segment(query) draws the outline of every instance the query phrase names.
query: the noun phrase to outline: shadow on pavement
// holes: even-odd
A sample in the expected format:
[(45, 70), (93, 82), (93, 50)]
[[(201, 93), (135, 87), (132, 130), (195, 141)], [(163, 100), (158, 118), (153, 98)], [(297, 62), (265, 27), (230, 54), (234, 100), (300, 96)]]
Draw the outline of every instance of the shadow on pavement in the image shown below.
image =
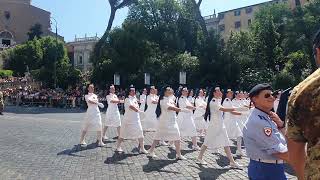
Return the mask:
[(144, 165), (143, 166), (143, 172), (149, 173), (152, 172), (157, 171), (155, 172), (160, 172), (171, 173), (180, 174), (179, 172), (167, 170), (164, 170), (162, 169), (171, 164), (173, 164), (175, 163), (179, 160), (157, 160), (150, 158), (149, 159), (149, 160), (148, 164)]
[[(169, 150), (170, 151), (167, 156), (167, 158), (171, 159), (175, 159), (176, 157), (176, 151), (170, 147)], [(181, 150), (181, 154), (184, 156), (186, 154), (194, 152), (196, 150), (189, 149), (191, 150)]]
[(74, 146), (72, 149), (67, 149), (56, 154), (59, 155), (67, 155), (77, 157), (85, 157), (85, 156), (74, 154), (75, 153), (87, 150), (93, 149), (97, 147), (96, 143), (91, 143), (93, 144), (88, 144), (87, 146), (83, 147), (82, 148), (79, 144)]
[(127, 163), (119, 162), (126, 159), (130, 157), (133, 157), (141, 155), (139, 154), (127, 154), (115, 152), (113, 156), (112, 157), (108, 157), (104, 162), (106, 164), (129, 164)]
[(229, 171), (231, 169), (217, 169), (213, 168), (205, 167), (201, 165), (199, 165), (199, 167), (193, 165), (189, 165), (189, 166), (197, 169), (201, 172), (199, 172), (199, 176), (201, 180), (211, 180), (218, 179), (220, 175), (221, 175)]

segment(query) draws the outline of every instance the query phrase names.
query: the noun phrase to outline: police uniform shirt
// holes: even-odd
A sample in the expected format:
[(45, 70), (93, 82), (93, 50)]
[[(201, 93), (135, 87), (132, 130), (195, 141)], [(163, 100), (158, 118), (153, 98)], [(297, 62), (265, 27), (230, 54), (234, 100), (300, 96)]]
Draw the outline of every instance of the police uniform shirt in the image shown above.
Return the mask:
[(243, 132), (243, 137), (246, 149), (247, 154), (249, 158), (255, 160), (259, 159), (264, 160), (280, 160), (271, 154), (278, 153), (282, 153), (287, 152), (287, 144), (284, 136), (278, 129), (276, 125), (269, 117), (266, 113), (256, 108), (253, 110), (246, 123)]

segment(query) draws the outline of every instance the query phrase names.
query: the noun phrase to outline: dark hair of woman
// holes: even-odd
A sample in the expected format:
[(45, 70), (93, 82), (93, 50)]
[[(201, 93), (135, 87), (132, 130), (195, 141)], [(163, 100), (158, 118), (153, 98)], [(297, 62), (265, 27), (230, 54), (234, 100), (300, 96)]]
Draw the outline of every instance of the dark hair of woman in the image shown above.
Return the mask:
[(211, 88), (208, 94), (208, 100), (206, 110), (204, 117), (204, 118), (206, 121), (210, 121), (211, 119), (210, 104), (210, 103), (212, 100), (214, 96), (213, 95), (214, 91), (215, 93), (215, 88)]
[[(223, 105), (224, 101), (227, 97), (227, 94), (230, 92), (228, 91), (225, 93), (223, 93), (222, 102), (221, 100), (221, 105)], [(231, 101), (235, 98), (235, 94), (234, 92), (230, 100)]]
[(130, 94), (131, 89), (135, 89), (135, 87), (134, 86), (130, 86), (127, 90), (126, 93), (125, 98), (128, 98)]
[[(182, 95), (182, 91), (188, 88), (186, 87), (182, 87), (184, 88), (181, 88), (178, 94), (176, 102), (178, 109), (179, 107), (179, 101)], [(178, 113), (177, 112), (177, 114), (178, 114)]]
[(194, 97), (195, 99), (199, 97), (200, 91), (204, 89), (200, 88), (196, 90), (194, 94)]
[(148, 106), (147, 99), (148, 101), (148, 96), (150, 93), (150, 88), (144, 88), (141, 92), (140, 97), (142, 95), (144, 90), (147, 90), (147, 94), (145, 94), (146, 96), (146, 98), (144, 102), (144, 111), (143, 109), (144, 113), (148, 108)]
[(204, 89), (200, 88), (198, 89), (197, 90), (194, 97), (195, 101), (194, 102), (194, 106), (196, 106), (196, 100), (199, 96), (201, 90), (202, 90), (204, 94)]
[(190, 89), (188, 93), (188, 98), (190, 95), (192, 91), (193, 93), (193, 96), (191, 97), (195, 97), (195, 93), (194, 92), (196, 92), (192, 89)]
[(156, 110), (157, 119), (159, 116), (160, 118), (161, 112), (161, 110), (160, 101), (163, 100), (165, 93), (169, 88), (170, 90), (170, 87), (168, 86), (166, 86), (162, 88), (160, 92), (160, 95)]
[(87, 85), (85, 90), (85, 94), (88, 94), (89, 92), (88, 88), (89, 90), (89, 86), (94, 85), (91, 83)]

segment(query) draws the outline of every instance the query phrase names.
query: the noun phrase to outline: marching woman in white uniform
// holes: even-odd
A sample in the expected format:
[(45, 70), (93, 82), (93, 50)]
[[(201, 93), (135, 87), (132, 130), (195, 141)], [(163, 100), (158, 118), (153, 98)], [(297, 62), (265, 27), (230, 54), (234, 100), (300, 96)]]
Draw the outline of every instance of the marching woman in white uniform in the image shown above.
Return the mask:
[[(228, 136), (231, 139), (236, 139), (237, 141), (237, 149), (236, 154), (241, 156), (245, 155), (242, 152), (241, 148), (242, 138), (243, 134), (237, 119), (240, 118), (241, 113), (227, 112), (225, 112), (224, 115), (224, 122), (227, 130)], [(238, 106), (234, 106), (232, 102), (233, 97), (233, 93), (231, 89), (228, 89), (227, 92), (226, 97), (222, 103), (223, 107), (230, 108), (235, 108)]]
[(274, 102), (274, 108), (273, 108), (275, 113), (276, 112), (277, 112), (278, 107), (280, 100), (281, 92), (279, 92), (275, 95), (276, 99)]
[[(147, 108), (147, 96), (148, 92), (146, 88), (144, 88), (141, 95), (139, 97), (140, 111), (145, 112)], [(141, 115), (140, 119), (143, 130), (144, 129), (143, 126), (144, 128), (144, 123), (145, 117), (142, 117)], [(145, 130), (144, 133), (145, 135)]]
[(123, 152), (121, 145), (124, 139), (138, 139), (140, 148), (139, 152), (144, 154), (148, 152), (144, 149), (144, 137), (140, 119), (140, 113), (144, 112), (140, 111), (139, 106), (137, 99), (135, 95), (135, 88), (130, 88), (128, 97), (125, 100), (124, 107), (125, 105), (125, 113), (123, 118), (122, 125), (120, 131), (120, 135), (117, 142), (117, 146), (116, 151), (119, 152)]
[(107, 112), (106, 110), (106, 115), (105, 126), (103, 132), (103, 140), (107, 140), (108, 138), (106, 135), (106, 134), (108, 127), (116, 127), (117, 129), (117, 134), (119, 137), (120, 131), (121, 121), (120, 114), (118, 106), (119, 103), (124, 103), (124, 101), (123, 100), (119, 100), (116, 94), (115, 93), (115, 87), (112, 85), (109, 90), (111, 92), (106, 97), (108, 105)]
[(194, 113), (194, 119), (196, 127), (196, 128), (199, 132), (200, 136), (204, 136), (206, 131), (206, 122), (204, 118), (205, 111), (207, 106), (207, 103), (205, 102), (205, 98), (203, 89), (200, 89), (197, 94), (198, 94), (195, 100), (195, 103), (196, 109)]
[(195, 105), (194, 91), (192, 89), (190, 90), (189, 91), (188, 98), (189, 102), (193, 105)]
[(158, 122), (156, 114), (156, 110), (158, 102), (159, 97), (156, 94), (156, 90), (154, 86), (151, 86), (150, 89), (150, 93), (147, 97), (147, 108), (145, 112), (145, 117), (143, 121), (142, 126), (144, 131), (155, 131)]
[[(236, 93), (235, 97), (232, 101), (232, 105), (235, 107), (244, 107), (247, 105), (245, 105), (243, 100), (242, 97), (242, 92), (236, 91)], [(241, 115), (236, 117), (236, 119), (240, 128), (240, 129), (242, 132), (244, 127), (246, 115), (246, 111), (242, 111), (241, 113), (242, 113)], [(249, 111), (249, 108), (248, 109)]]
[(198, 150), (200, 149), (198, 145), (197, 144), (197, 133), (196, 128), (193, 117), (193, 110), (197, 109), (191, 104), (187, 98), (188, 94), (188, 90), (187, 88), (183, 88), (182, 91), (181, 95), (182, 95), (178, 100), (178, 107), (182, 109), (183, 111), (178, 114), (178, 124), (180, 132), (181, 137), (191, 137), (193, 146), (192, 147), (193, 150)]
[(203, 165), (208, 164), (203, 160), (203, 156), (207, 148), (211, 149), (215, 149), (219, 148), (224, 147), (225, 152), (230, 162), (230, 166), (234, 168), (240, 168), (240, 167), (235, 161), (231, 153), (230, 147), (231, 143), (229, 139), (225, 125), (222, 116), (222, 112), (235, 112), (235, 108), (227, 108), (222, 106), (221, 103), (222, 94), (219, 87), (215, 87), (210, 94), (208, 99), (208, 103), (206, 111), (205, 119), (209, 120), (210, 122), (205, 139), (205, 140), (201, 148), (200, 155), (199, 153), (198, 160)]
[(146, 107), (147, 92), (147, 90), (148, 89), (144, 88), (142, 93), (139, 98), (140, 107), (140, 111), (145, 111)]
[(84, 96), (88, 107), (84, 120), (82, 123), (82, 131), (80, 139), (80, 145), (85, 146), (87, 145), (85, 141), (85, 137), (87, 133), (87, 131), (91, 129), (97, 132), (97, 144), (100, 148), (101, 147), (105, 145), (102, 140), (102, 127), (101, 116), (100, 112), (99, 107), (103, 108), (104, 106), (103, 104), (98, 102), (98, 98), (96, 94), (94, 94), (94, 86), (95, 85), (91, 84), (88, 87), (88, 94)]
[(172, 97), (174, 92), (170, 87), (166, 87), (161, 93), (161, 94), (157, 107), (157, 116), (159, 117), (159, 121), (155, 135), (153, 143), (149, 151), (151, 157), (156, 157), (154, 150), (157, 144), (161, 141), (167, 141), (174, 142), (176, 151), (176, 159), (182, 160), (186, 159), (185, 157), (181, 155), (180, 133), (177, 122), (176, 112), (180, 112), (181, 110), (180, 108), (176, 107), (175, 103)]

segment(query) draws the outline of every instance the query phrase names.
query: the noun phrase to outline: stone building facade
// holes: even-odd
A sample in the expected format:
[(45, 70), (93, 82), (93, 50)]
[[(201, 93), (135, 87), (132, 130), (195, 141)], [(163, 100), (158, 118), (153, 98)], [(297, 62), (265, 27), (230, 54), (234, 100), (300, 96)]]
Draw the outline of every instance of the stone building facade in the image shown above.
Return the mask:
[(50, 12), (44, 10), (37, 7), (31, 5), (31, 0), (0, 0), (0, 46), (4, 46), (4, 47), (22, 43), (27, 41), (28, 37), (27, 33), (28, 33), (31, 27), (38, 23), (42, 25), (43, 36), (52, 35), (52, 33), (50, 30)]
[(99, 39), (96, 35), (95, 37), (91, 37), (77, 38), (72, 42), (68, 42), (67, 45), (69, 59), (70, 59), (73, 66), (78, 69), (85, 73), (85, 72), (93, 70), (92, 69), (92, 65), (90, 62), (90, 56), (93, 51), (95, 45), (99, 40)]
[(274, 3), (288, 3), (289, 6), (293, 9), (297, 7), (305, 4), (309, 2), (311, 0), (272, 0), (266, 2), (252, 5), (235, 9), (230, 10), (218, 13), (218, 14), (214, 13), (213, 15), (207, 16), (204, 17), (206, 24), (208, 29), (212, 29), (219, 33), (224, 40), (227, 40), (230, 36), (232, 32), (243, 31), (248, 30), (250, 26), (250, 25), (254, 20), (254, 14), (259, 11), (260, 8), (267, 5)]

